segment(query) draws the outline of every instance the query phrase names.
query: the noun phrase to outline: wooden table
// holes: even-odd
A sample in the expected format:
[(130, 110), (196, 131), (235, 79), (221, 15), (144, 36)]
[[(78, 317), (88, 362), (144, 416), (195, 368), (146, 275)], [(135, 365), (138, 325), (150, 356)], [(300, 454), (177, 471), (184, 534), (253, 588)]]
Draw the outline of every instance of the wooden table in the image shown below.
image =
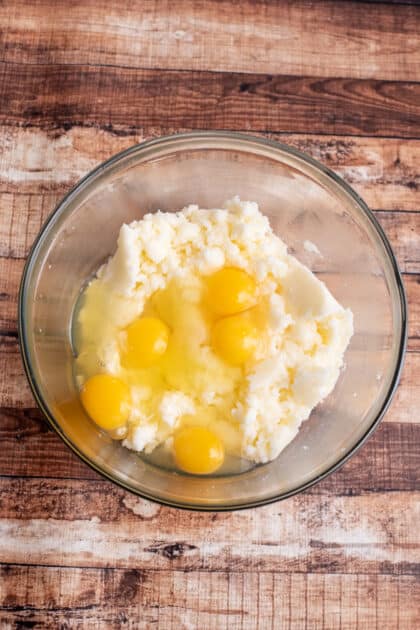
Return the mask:
[[(418, 171), (420, 139), (420, 8), (416, 2), (346, 2), (206, 1), (6, 0), (0, 3), (1, 70), (0, 95), (0, 399), (1, 409), (0, 480), (0, 628), (44, 628), (281, 629), (409, 629), (419, 628), (419, 577), (420, 315), (420, 208)], [(18, 285), (27, 252), (41, 225), (62, 195), (84, 174), (108, 156), (148, 137), (191, 129), (233, 129), (266, 135), (303, 149), (342, 175), (366, 200), (387, 232), (403, 272), (410, 308), (408, 352), (400, 389), (380, 428), (359, 453), (340, 470), (298, 497), (266, 507), (237, 513), (189, 513), (148, 503), (108, 483), (82, 464), (46, 426), (29, 391), (19, 356), (16, 319)]]

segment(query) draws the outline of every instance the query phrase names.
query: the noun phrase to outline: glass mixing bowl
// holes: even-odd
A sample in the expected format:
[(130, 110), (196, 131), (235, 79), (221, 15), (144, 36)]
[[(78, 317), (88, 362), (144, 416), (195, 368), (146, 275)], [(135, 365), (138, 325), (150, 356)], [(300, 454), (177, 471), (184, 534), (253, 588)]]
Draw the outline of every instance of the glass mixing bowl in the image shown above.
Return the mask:
[[(22, 279), (19, 304), (19, 331), (24, 364), (35, 398), (51, 424), (67, 445), (89, 465), (112, 481), (137, 494), (169, 505), (206, 510), (224, 510), (255, 506), (289, 496), (312, 485), (343, 463), (373, 431), (390, 403), (400, 374), (406, 339), (406, 305), (402, 282), (391, 247), (372, 213), (354, 191), (330, 170), (300, 152), (274, 142), (234, 133), (204, 132), (162, 138), (135, 146), (111, 158), (84, 178), (62, 201), (42, 229), (30, 253)], [(355, 332), (345, 356), (345, 367), (332, 394), (313, 412), (291, 444), (273, 461), (237, 475), (196, 477), (161, 469), (113, 441), (89, 420), (79, 402), (73, 378), (72, 317), (82, 286), (115, 249), (119, 226), (158, 209), (171, 212), (193, 202), (203, 207), (217, 207), (234, 196), (257, 201), (277, 234), (288, 244), (290, 251), (322, 278), (339, 302), (353, 311)], [(314, 242), (323, 256), (315, 255), (304, 241)]]

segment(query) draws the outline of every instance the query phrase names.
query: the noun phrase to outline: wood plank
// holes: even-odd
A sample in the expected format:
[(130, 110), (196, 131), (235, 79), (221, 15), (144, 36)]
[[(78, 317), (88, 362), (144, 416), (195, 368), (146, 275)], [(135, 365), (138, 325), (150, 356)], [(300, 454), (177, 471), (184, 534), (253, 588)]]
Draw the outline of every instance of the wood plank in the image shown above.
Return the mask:
[(77, 457), (69, 449), (49, 426), (42, 413), (38, 408), (25, 409), (3, 408), (0, 412), (0, 438), (4, 448), (0, 449), (0, 475), (7, 476), (33, 476), (47, 478), (66, 478), (102, 480), (102, 478)]
[(420, 83), (389, 81), (273, 75), (167, 71), (120, 68), (110, 66), (21, 64), (0, 63), (0, 122), (7, 125), (45, 125), (47, 121), (54, 127), (72, 124), (90, 127), (101, 121), (107, 125), (120, 126), (129, 124), (136, 127), (165, 125), (181, 128), (271, 131), (281, 129), (286, 132), (345, 134), (407, 138), (417, 137), (420, 121)]
[[(419, 322), (417, 315), (419, 301), (412, 301), (410, 313), (410, 326), (409, 351), (406, 356), (405, 364), (400, 385), (392, 406), (386, 416), (386, 421), (393, 422), (420, 422), (419, 416), (414, 411), (420, 408), (420, 389), (418, 385), (420, 370), (420, 353), (416, 352), (419, 346), (418, 328)], [(35, 404), (25, 376), (17, 340), (17, 334), (14, 327), (12, 331), (3, 331), (4, 334), (0, 334), (0, 407), (14, 407), (18, 409), (32, 408)], [(418, 290), (418, 284), (416, 280), (412, 281), (410, 276), (406, 277), (406, 288), (412, 287), (414, 295)], [(11, 325), (15, 327), (15, 322), (10, 321)]]
[[(20, 207), (12, 202), (10, 216), (7, 216), (7, 208), (0, 221), (0, 301), (2, 305), (0, 316), (0, 332), (16, 332), (17, 298), (26, 255), (39, 228), (39, 224), (46, 218), (46, 212), (42, 212), (40, 217), (34, 216), (31, 211), (31, 201), (33, 197), (18, 196), (19, 200), (29, 202), (24, 204)], [(410, 343), (410, 349), (420, 349), (420, 213), (396, 213), (380, 212), (376, 215), (390, 241), (402, 272), (410, 309), (409, 329)], [(26, 225), (26, 229), (22, 229), (22, 225)]]
[[(409, 330), (409, 350), (420, 350), (420, 246), (420, 230), (417, 231), (416, 223), (420, 225), (420, 214), (402, 214), (400, 219), (395, 213), (388, 217), (382, 212), (379, 217), (389, 236), (402, 269), (407, 269), (416, 273), (403, 274), (403, 279), (410, 307)], [(17, 305), (19, 287), (24, 266), (24, 259), (4, 258), (0, 256), (0, 300), (1, 304), (0, 321), (0, 335), (14, 335), (17, 331)], [(25, 240), (26, 235), (22, 235)]]
[(410, 5), (417, 5), (419, 4), (419, 0), (353, 0), (355, 1), (363, 3), (367, 2), (370, 3), (378, 4), (382, 6), (384, 4), (389, 4)]
[[(26, 408), (33, 406), (33, 400), (24, 373), (17, 341), (16, 319), (17, 307), (17, 293), (23, 266), (23, 259), (0, 258), (0, 301), (2, 305), (0, 316), (0, 406)], [(420, 391), (416, 386), (420, 369), (420, 356), (411, 352), (420, 350), (420, 285), (418, 275), (404, 275), (404, 281), (410, 306), (409, 333), (408, 354), (402, 383), (393, 406), (393, 411), (388, 414), (389, 419), (393, 418), (397, 421), (408, 422), (417, 421), (410, 410), (420, 407)]]
[[(377, 212), (376, 216), (383, 228), (388, 239), (392, 247), (400, 268), (405, 274), (418, 274), (420, 270), (420, 213)], [(416, 306), (416, 295), (410, 293), (417, 291), (416, 286), (405, 276), (410, 305)]]
[(0, 24), (4, 40), (3, 58), (7, 61), (46, 64), (56, 63), (77, 64), (82, 60), (91, 65), (95, 64), (130, 67), (165, 68), (242, 72), (276, 73), (320, 76), (401, 80), (418, 80), (420, 63), (419, 10), (414, 6), (368, 5), (362, 7), (356, 2), (325, 2), (309, 3), (299, 0), (280, 2), (243, 0), (239, 11), (237, 5), (226, 0), (197, 3), (192, 0), (179, 0), (175, 12), (170, 0), (145, 2), (124, 0), (115, 6), (106, 2), (85, 3), (81, 0), (68, 4), (63, 0), (56, 1), (53, 12), (49, 0), (34, 2), (17, 0), (1, 4)]
[(419, 381), (420, 367), (420, 354), (416, 352), (407, 352), (405, 358), (404, 365), (399, 386), (391, 405), (384, 418), (385, 422), (401, 422), (418, 423), (420, 420), (418, 412), (420, 408), (420, 389), (418, 385)]
[[(357, 494), (389, 490), (396, 491), (407, 491), (416, 489), (417, 480), (418, 456), (414, 446), (420, 438), (420, 425), (412, 423), (384, 422), (359, 453), (334, 474), (308, 491), (311, 494)], [(0, 410), (0, 440), (3, 446), (0, 452), (0, 476), (91, 479), (96, 480), (101, 479), (98, 475), (77, 458), (48, 426), (40, 411), (36, 409), (21, 410), (6, 408)]]
[(418, 274), (412, 275), (403, 274), (403, 280), (408, 306), (409, 315), (408, 320), (408, 332), (409, 340), (407, 346), (408, 351), (420, 351), (420, 310), (419, 306), (420, 292), (420, 278)]
[(410, 5), (417, 5), (419, 4), (419, 0), (353, 0), (362, 3), (369, 2), (367, 3), (372, 3), (381, 5), (386, 4)]
[[(0, 318), (0, 335), (17, 335), (17, 322), (18, 292), (25, 261), (22, 259), (4, 258), (0, 257), (0, 301), (1, 305)], [(2, 343), (0, 340), (0, 354), (3, 350)]]
[[(2, 147), (0, 178), (0, 191), (2, 195), (0, 202), (2, 220), (0, 225), (2, 241), (9, 235), (4, 230), (17, 231), (17, 223), (10, 227), (11, 213), (22, 213), (23, 218), (29, 211), (31, 216), (28, 232), (28, 241), (35, 237), (39, 223), (54, 207), (62, 195), (82, 177), (101, 162), (116, 153), (146, 139), (182, 131), (192, 131), (192, 126), (181, 130), (165, 126), (134, 128), (128, 124), (106, 130), (98, 127), (87, 128), (74, 126), (69, 129), (25, 128), (0, 126), (0, 143)], [(420, 150), (420, 140), (407, 140), (302, 134), (271, 133), (266, 135), (272, 139), (291, 145), (319, 160), (342, 176), (365, 200), (371, 208), (381, 210), (420, 210), (418, 190), (420, 184), (416, 161)], [(23, 256), (21, 248), (16, 244), (17, 251), (11, 255)]]
[(420, 179), (416, 162), (420, 147), (420, 141), (373, 138), (326, 136), (272, 134), (273, 139), (285, 142), (310, 155), (332, 169), (354, 188), (372, 209), (383, 210), (404, 210), (411, 211), (420, 209), (419, 196)]
[[(16, 337), (15, 335), (0, 335), (0, 407), (12, 407), (18, 409), (34, 408), (34, 401), (24, 371)], [(420, 370), (420, 353), (414, 352), (407, 352), (404, 368), (399, 387), (391, 408), (386, 414), (385, 421), (390, 422), (397, 422), (420, 423), (420, 418), (416, 412), (420, 407), (420, 389), (418, 385)]]
[(294, 497), (285, 502), (250, 510), (228, 513), (200, 513), (160, 507), (103, 482), (36, 479), (1, 479), (2, 505), (0, 524), (0, 556), (4, 563), (35, 564), (81, 567), (101, 567), (222, 571), (234, 568), (238, 571), (270, 570), (280, 572), (416, 574), (419, 568), (420, 555), (417, 532), (420, 492), (389, 492), (352, 496), (328, 496), (320, 501), (320, 497), (307, 494)]
[(0, 335), (0, 406), (4, 406), (20, 408), (34, 407), (34, 400), (24, 373), (24, 370), (18, 344), (16, 331), (10, 334)]
[[(203, 627), (207, 630), (229, 627), (233, 630), (250, 630), (272, 628), (303, 629), (306, 618), (312, 621), (306, 628), (353, 630), (378, 627), (387, 630), (415, 628), (419, 621), (418, 612), (413, 604), (420, 595), (420, 585), (413, 576), (367, 575), (351, 575), (283, 574), (263, 571), (254, 577), (234, 570), (211, 573), (200, 571), (188, 572), (164, 570), (156, 572), (137, 569), (96, 569), (86, 570), (69, 568), (9, 566), (0, 568), (2, 595), (0, 606), (0, 626), (7, 628), (41, 627), (46, 628), (82, 627), (88, 630), (125, 627), (140, 630), (152, 627), (186, 629)], [(281, 606), (281, 602), (289, 600), (299, 605)], [(356, 601), (358, 608), (358, 619), (354, 618)]]
[[(1, 288), (2, 299), (5, 303), (11, 296), (16, 295), (25, 258), (42, 225), (53, 207), (55, 195), (49, 196), (36, 196), (4, 194), (0, 194), (0, 201), (2, 212), (0, 219), (0, 267), (4, 284)], [(402, 272), (406, 274), (420, 274), (420, 212), (388, 212), (376, 212), (376, 216), (390, 242)], [(3, 322), (8, 316), (7, 307), (5, 313), (0, 316)], [(284, 240), (287, 242), (287, 233)], [(410, 279), (406, 276), (408, 284)]]
[[(0, 343), (1, 345), (1, 336), (14, 336), (17, 332), (17, 296), (24, 264), (24, 259), (0, 258), (0, 301), (1, 305), (0, 320)], [(420, 273), (414, 274), (404, 274), (403, 279), (410, 307), (409, 328), (409, 340), (408, 347), (410, 351), (420, 351)], [(404, 247), (413, 233), (412, 243), (419, 239), (419, 233), (411, 232), (412, 227), (407, 229), (407, 238), (404, 243), (405, 234), (402, 226), (400, 234), (396, 235), (400, 240), (402, 247), (395, 250), (404, 252)], [(414, 255), (419, 258), (420, 248), (410, 247), (406, 256), (407, 265), (411, 268), (420, 266), (420, 260), (415, 262), (409, 259), (410, 255)], [(420, 212), (417, 221), (420, 225)], [(0, 344), (0, 355), (2, 350)]]

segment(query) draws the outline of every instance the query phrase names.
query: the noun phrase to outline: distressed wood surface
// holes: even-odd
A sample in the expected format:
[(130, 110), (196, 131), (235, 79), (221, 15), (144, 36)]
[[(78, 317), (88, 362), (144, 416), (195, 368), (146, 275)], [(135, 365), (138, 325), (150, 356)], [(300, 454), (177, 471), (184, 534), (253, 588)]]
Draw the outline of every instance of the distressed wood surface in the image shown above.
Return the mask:
[[(349, 630), (359, 627), (392, 630), (396, 628), (414, 628), (418, 620), (412, 602), (417, 593), (415, 577), (409, 576), (371, 575), (323, 575), (321, 581), (318, 574), (304, 573), (287, 574), (264, 571), (251, 573), (219, 571), (215, 572), (164, 570), (157, 573), (135, 569), (75, 569), (71, 568), (10, 566), (0, 573), (0, 578), (6, 583), (4, 598), (6, 603), (0, 614), (0, 621), (7, 627), (42, 627), (65, 628), (82, 627), (91, 630), (101, 630), (105, 627), (118, 628), (190, 628), (250, 630), (270, 628), (321, 628)], [(380, 601), (398, 602), (398, 606), (381, 607)], [(278, 625), (279, 611), (284, 611), (282, 626)], [(140, 625), (132, 620), (139, 618), (139, 607), (142, 612)], [(26, 608), (19, 605), (22, 600), (27, 601)]]
[[(0, 628), (112, 628), (213, 629), (413, 630), (419, 628), (420, 408), (420, 5), (415, 1), (347, 2), (194, 0), (122, 0), (117, 3), (104, 0), (4, 0), (0, 10)], [(28, 389), (18, 350), (16, 313), (18, 285), (27, 253), (40, 228), (61, 197), (83, 175), (109, 156), (145, 139), (193, 129), (229, 129), (249, 132), (282, 141), (312, 155), (344, 177), (374, 210), (393, 247), (403, 274), (409, 305), (408, 352), (399, 390), (380, 427), (362, 449), (337, 472), (299, 496), (270, 506), (231, 514), (190, 513), (162, 507), (135, 497), (105, 481), (72, 454), (46, 424)]]
[[(360, 452), (338, 471), (307, 491), (308, 494), (359, 494), (390, 490), (395, 491), (406, 491), (415, 490), (417, 482), (416, 475), (418, 459), (412, 449), (412, 444), (419, 440), (420, 428), (416, 423), (392, 422), (387, 419)], [(49, 428), (38, 409), (27, 409), (3, 408), (1, 412), (1, 426), (0, 439), (4, 447), (0, 452), (0, 467), (4, 476), (17, 479), (24, 478), (95, 480), (101, 479), (95, 472), (85, 465), (75, 456), (69, 450)], [(1, 495), (5, 501), (10, 499), (3, 491)]]
[[(127, 122), (118, 127), (98, 123), (93, 128), (70, 124), (66, 119), (62, 126), (52, 128), (47, 121), (40, 127), (8, 127), (0, 124), (0, 144), (2, 149), (0, 157), (0, 193), (15, 193), (15, 197), (6, 197), (2, 204), (9, 213), (13, 213), (13, 205), (18, 204), (14, 219), (26, 205), (32, 215), (29, 225), (28, 246), (42, 223), (62, 195), (82, 176), (109, 156), (145, 139), (176, 132), (194, 130), (191, 125), (180, 128), (163, 125), (135, 128)], [(293, 134), (270, 132), (263, 135), (275, 140), (289, 144), (320, 160), (346, 179), (373, 209), (384, 210), (416, 211), (420, 210), (418, 191), (420, 184), (418, 169), (419, 140), (303, 134)], [(413, 129), (409, 126), (408, 133), (413, 133)], [(8, 222), (2, 229), (10, 227)]]
[(420, 36), (418, 28), (418, 7), (383, 5), (359, 6), (357, 2), (324, 2), (260, 0), (243, 0), (238, 7), (230, 0), (211, 1), (177, 0), (176, 5), (169, 0), (145, 2), (126, 0), (111, 4), (105, 0), (85, 1), (55, 0), (53, 12), (50, 0), (39, 0), (30, 3), (25, 0), (14, 0), (13, 4), (3, 3), (0, 20), (4, 28), (4, 45), (2, 58), (13, 63), (78, 64), (82, 58), (90, 65), (179, 69), (259, 73), (401, 80), (417, 80), (420, 60)]
[[(159, 124), (163, 119), (172, 127), (190, 126), (198, 129), (265, 130), (280, 129), (288, 132), (323, 133), (327, 126), (332, 134), (345, 134), (409, 138), (413, 128), (420, 124), (420, 84), (413, 82), (328, 78), (308, 76), (238, 74), (195, 71), (154, 70), (120, 67), (54, 64), (54, 65), (2, 63), (0, 67), (0, 80), (3, 84), (3, 109), (0, 119), (6, 125), (24, 124), (28, 119), (35, 127), (45, 122), (45, 115), (57, 125), (74, 124), (90, 127), (100, 118), (113, 127), (119, 128), (126, 124), (127, 118), (136, 127)], [(87, 100), (80, 97), (80, 90), (89, 90), (95, 99), (95, 107)], [(37, 91), (41, 83), (43, 91)]]

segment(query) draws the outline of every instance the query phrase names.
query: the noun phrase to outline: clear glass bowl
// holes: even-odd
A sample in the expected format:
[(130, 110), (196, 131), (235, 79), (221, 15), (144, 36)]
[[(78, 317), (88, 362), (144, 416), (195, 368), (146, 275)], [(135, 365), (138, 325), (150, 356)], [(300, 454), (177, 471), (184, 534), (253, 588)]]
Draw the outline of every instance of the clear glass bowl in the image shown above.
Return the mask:
[[(379, 224), (359, 196), (330, 170), (292, 148), (262, 139), (233, 133), (205, 132), (166, 137), (134, 146), (96, 168), (67, 195), (43, 227), (31, 251), (23, 274), (19, 304), (19, 330), (25, 369), (36, 400), (55, 430), (72, 450), (102, 475), (138, 495), (174, 506), (208, 510), (227, 510), (259, 505), (289, 496), (310, 486), (341, 465), (358, 448), (378, 424), (395, 390), (402, 364), (406, 338), (406, 304), (402, 282), (392, 250)], [(87, 417), (80, 405), (72, 374), (73, 353), (71, 336), (72, 314), (82, 286), (115, 249), (119, 226), (158, 209), (170, 211), (194, 202), (203, 207), (217, 207), (234, 195), (257, 201), (277, 234), (288, 244), (290, 251), (322, 278), (338, 300), (354, 312), (355, 333), (345, 356), (345, 367), (332, 394), (312, 414), (292, 443), (272, 462), (235, 476), (195, 477), (160, 469), (106, 436)], [(315, 242), (323, 257), (307, 251), (304, 240)]]

